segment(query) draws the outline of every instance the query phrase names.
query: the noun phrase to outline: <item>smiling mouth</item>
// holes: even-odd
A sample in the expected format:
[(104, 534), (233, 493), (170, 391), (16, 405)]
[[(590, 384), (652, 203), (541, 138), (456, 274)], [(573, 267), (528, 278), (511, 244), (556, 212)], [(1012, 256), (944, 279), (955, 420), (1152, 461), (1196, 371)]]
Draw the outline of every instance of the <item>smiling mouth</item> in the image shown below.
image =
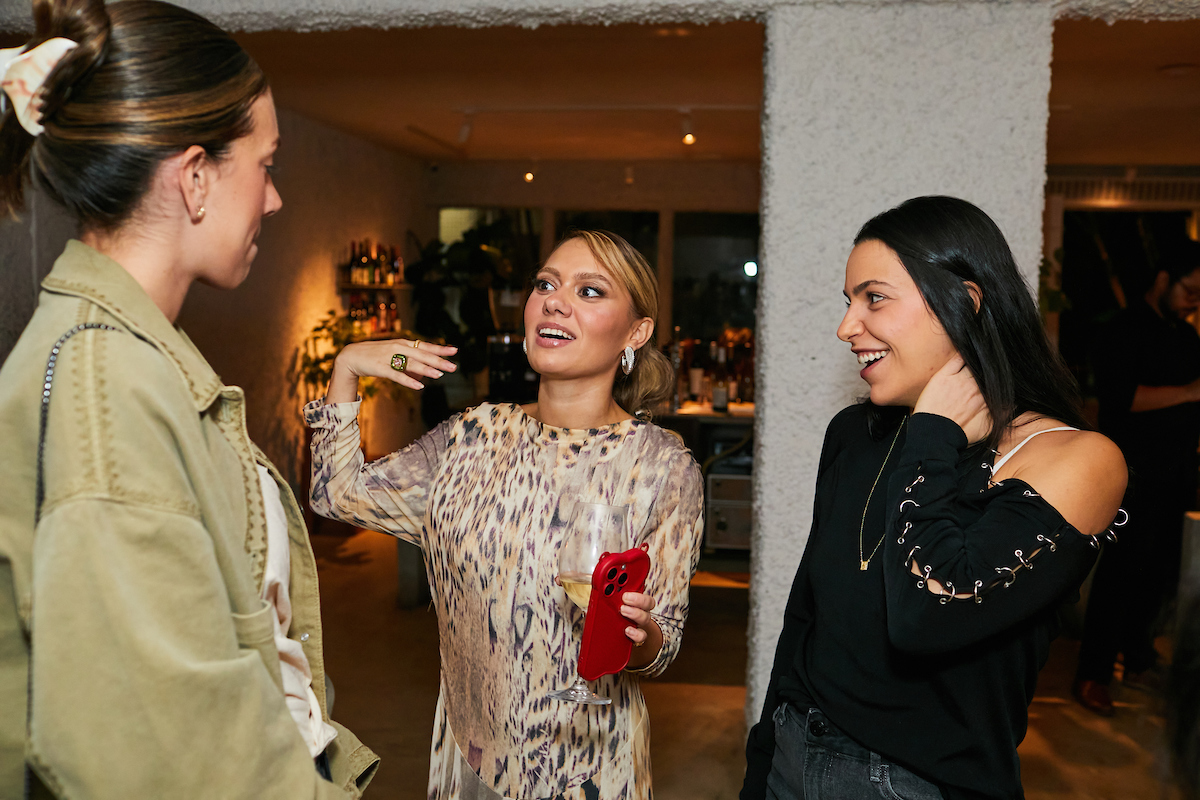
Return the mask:
[(859, 365), (867, 365), (879, 360), (886, 356), (891, 351), (887, 350), (880, 350), (876, 351), (867, 351), (856, 354)]
[(575, 337), (560, 329), (550, 328), (542, 328), (538, 330), (538, 335), (542, 337), (565, 341), (574, 341)]

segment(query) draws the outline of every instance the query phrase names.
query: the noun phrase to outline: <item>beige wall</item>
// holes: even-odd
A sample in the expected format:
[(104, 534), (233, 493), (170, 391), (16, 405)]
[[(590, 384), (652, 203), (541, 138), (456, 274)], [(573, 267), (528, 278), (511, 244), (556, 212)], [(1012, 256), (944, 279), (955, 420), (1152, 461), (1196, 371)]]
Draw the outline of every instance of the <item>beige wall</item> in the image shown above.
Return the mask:
[[(347, 256), (349, 241), (365, 239), (405, 245), (410, 228), (423, 242), (436, 234), (436, 214), (421, 202), (423, 164), (280, 109), (281, 146), (275, 162), (279, 168), (276, 182), (284, 202), (281, 213), (264, 222), (258, 257), (247, 281), (235, 291), (220, 291), (197, 285), (192, 290), (178, 320), (226, 383), (242, 386), (247, 392), (249, 433), (295, 485), (304, 469), (304, 429), (299, 415), (301, 398), (289, 374), (297, 347), (314, 324), (331, 309), (343, 309), (335, 288), (336, 264)], [(5, 358), (34, 310), (36, 287), (76, 228), (67, 215), (43, 196), (35, 198), (20, 219), (0, 222), (0, 362)], [(423, 432), (413, 395), (404, 392), (398, 401), (382, 394), (368, 403), (366, 434), (369, 453), (387, 453)], [(405, 258), (416, 256), (408, 244)]]
[[(351, 239), (403, 244), (411, 227), (423, 241), (436, 233), (436, 218), (425, 213), (420, 201), (422, 164), (280, 109), (281, 146), (276, 158), (278, 169), (276, 181), (284, 206), (277, 216), (264, 221), (259, 255), (248, 279), (237, 290), (224, 292), (197, 285), (190, 293), (179, 321), (226, 383), (240, 385), (247, 393), (249, 434), (294, 483), (303, 471), (304, 429), (299, 415), (301, 399), (288, 375), (297, 347), (312, 327), (328, 310), (343, 308), (335, 289), (336, 264), (347, 257)], [(410, 396), (404, 396), (399, 407), (369, 427), (368, 451), (382, 453), (422, 432)]]
[(0, 223), (0, 366), (4, 362), (35, 309), (41, 281), (50, 270), (68, 238), (75, 235), (76, 223), (60, 206), (38, 192), (31, 192), (27, 195), (25, 212), (17, 219), (3, 219)]

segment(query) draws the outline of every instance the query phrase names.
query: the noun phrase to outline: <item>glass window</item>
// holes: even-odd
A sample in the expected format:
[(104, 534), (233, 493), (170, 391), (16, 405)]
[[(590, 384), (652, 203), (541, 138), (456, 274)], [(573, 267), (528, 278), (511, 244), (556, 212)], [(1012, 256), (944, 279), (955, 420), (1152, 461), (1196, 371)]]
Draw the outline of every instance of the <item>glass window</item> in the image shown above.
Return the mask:
[(758, 264), (759, 218), (756, 213), (676, 213), (674, 231), (672, 324), (680, 329), (680, 336), (685, 339), (719, 340), (727, 329), (755, 329)]

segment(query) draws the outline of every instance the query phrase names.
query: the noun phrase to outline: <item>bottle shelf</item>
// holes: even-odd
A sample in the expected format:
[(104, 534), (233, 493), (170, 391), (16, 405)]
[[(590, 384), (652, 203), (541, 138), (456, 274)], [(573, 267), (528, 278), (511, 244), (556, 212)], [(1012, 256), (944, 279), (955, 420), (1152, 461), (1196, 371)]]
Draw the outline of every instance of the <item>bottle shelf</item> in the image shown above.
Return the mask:
[(407, 283), (387, 284), (367, 284), (337, 283), (337, 292), (374, 291), (411, 289), (412, 285)]

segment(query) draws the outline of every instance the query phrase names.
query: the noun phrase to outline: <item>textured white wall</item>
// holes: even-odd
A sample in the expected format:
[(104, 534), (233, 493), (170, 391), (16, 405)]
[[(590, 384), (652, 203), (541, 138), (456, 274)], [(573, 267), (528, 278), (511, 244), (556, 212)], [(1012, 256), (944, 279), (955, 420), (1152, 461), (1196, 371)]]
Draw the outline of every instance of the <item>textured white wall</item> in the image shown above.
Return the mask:
[[(839, 5), (862, 8), (913, 5), (957, 6), (963, 0), (833, 0), (798, 2), (794, 0), (176, 0), (177, 4), (190, 8), (231, 30), (328, 30), (355, 27), (414, 27), (440, 25), (475, 27), (504, 25), (585, 24), (641, 23), (667, 21), (707, 22), (761, 17), (777, 7)], [(1200, 0), (1017, 0), (1017, 2), (1050, 6), (1058, 16), (1089, 17), (1108, 19), (1200, 19)], [(31, 28), (28, 3), (17, 0), (0, 0), (0, 31), (25, 31)], [(1014, 0), (974, 0), (980, 4), (994, 6), (1010, 5)]]
[(760, 397), (755, 475), (757, 516), (752, 585), (748, 713), (756, 717), (765, 690), (783, 607), (808, 534), (816, 466), (825, 426), (833, 414), (863, 392), (849, 348), (834, 335), (845, 306), (841, 295), (845, 261), (856, 229), (873, 215), (911, 196), (936, 193), (961, 196), (985, 208), (1005, 231), (1026, 274), (1035, 276), (1040, 237), (1052, 24), (1050, 6), (1022, 4), (905, 5), (874, 8), (850, 5), (780, 7), (768, 17), (764, 137), (763, 270), (760, 274)]

